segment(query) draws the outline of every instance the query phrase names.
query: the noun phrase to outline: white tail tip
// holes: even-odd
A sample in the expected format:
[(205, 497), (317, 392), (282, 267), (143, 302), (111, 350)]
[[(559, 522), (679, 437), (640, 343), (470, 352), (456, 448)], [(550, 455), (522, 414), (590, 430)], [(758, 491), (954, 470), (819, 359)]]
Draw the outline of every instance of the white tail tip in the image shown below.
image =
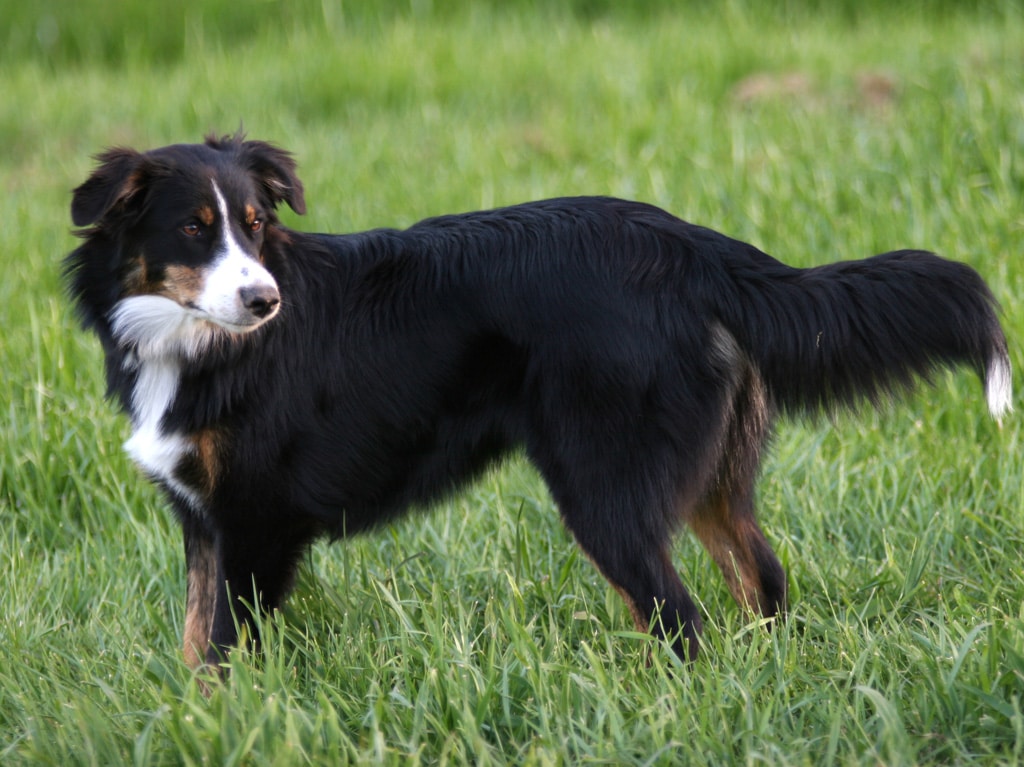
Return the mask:
[(1006, 413), (1012, 411), (1012, 375), (1008, 357), (1004, 354), (995, 354), (989, 362), (985, 380), (986, 395), (990, 412), (994, 418), (999, 419)]

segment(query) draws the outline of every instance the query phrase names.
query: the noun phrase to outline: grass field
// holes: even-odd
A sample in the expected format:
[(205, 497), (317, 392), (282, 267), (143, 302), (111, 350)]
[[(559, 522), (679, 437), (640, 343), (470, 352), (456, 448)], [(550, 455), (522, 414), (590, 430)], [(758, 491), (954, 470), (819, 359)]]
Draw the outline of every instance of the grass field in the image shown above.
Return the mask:
[(710, 561), (688, 535), (680, 536), (675, 560), (707, 615), (705, 655), (691, 668), (681, 668), (665, 649), (634, 631), (625, 606), (571, 543), (542, 484), (525, 462), (513, 460), (440, 508), (342, 545), (314, 547), (285, 613), (267, 619), (264, 656), (234, 655), (230, 680), (206, 700), (180, 658), (184, 577), (180, 539), (169, 511), (120, 452), (128, 427), (104, 399), (99, 344), (78, 330), (59, 287), (59, 261), (72, 247), (68, 191), (86, 177), (94, 153), (110, 143), (149, 147), (239, 128), (295, 151), (311, 212), (285, 221), (304, 229), (343, 231), (410, 223), (424, 216), (563, 194), (609, 194), (642, 199), (750, 242), (798, 266), (906, 247), (927, 247), (976, 266), (1001, 300), (1018, 378), (1024, 329), (1024, 13), (1016, 3), (779, 3), (770, 11), (755, 2), (632, 4), (581, 0), (552, 11), (545, 3), (394, 2), (385, 6), (312, 0), (167, 4), (0, 0), (0, 184), (4, 197), (0, 255), (0, 763), (6, 764), (840, 764), (1014, 764), (1024, 762), (1024, 467), (1020, 417), (989, 421), (979, 384), (969, 372), (944, 376), (905, 403), (818, 423), (783, 422), (759, 487), (761, 518), (790, 575), (792, 619), (773, 634), (743, 619)]

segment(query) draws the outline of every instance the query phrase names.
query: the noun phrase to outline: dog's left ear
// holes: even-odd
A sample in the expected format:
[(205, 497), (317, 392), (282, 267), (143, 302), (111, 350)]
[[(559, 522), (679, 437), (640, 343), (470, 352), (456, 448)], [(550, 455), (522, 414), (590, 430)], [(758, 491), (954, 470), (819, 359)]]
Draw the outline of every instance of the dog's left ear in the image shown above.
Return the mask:
[(245, 163), (254, 174), (275, 204), (284, 201), (297, 213), (301, 215), (306, 213), (303, 186), (296, 173), (296, 163), (290, 153), (266, 142), (258, 141), (244, 141), (240, 148), (240, 153)]

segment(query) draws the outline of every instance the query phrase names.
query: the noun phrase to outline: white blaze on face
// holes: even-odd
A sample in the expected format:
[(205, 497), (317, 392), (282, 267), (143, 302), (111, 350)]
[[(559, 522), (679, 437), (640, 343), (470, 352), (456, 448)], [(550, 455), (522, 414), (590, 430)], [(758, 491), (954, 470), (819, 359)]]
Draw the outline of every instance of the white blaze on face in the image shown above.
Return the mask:
[[(279, 298), (278, 287), (272, 275), (240, 245), (233, 231), (227, 203), (216, 183), (211, 181), (217, 202), (222, 224), (222, 236), (210, 265), (205, 271), (203, 287), (194, 305), (207, 319), (229, 330), (236, 332), (245, 332), (256, 328), (275, 314)], [(274, 307), (268, 311), (254, 312), (251, 303), (252, 296), (262, 296), (273, 299)]]

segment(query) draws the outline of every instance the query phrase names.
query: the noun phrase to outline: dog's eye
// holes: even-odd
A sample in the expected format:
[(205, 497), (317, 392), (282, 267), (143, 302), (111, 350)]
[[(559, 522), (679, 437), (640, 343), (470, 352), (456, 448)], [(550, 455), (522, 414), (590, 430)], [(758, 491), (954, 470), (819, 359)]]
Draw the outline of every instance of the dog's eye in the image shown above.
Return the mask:
[(195, 237), (199, 236), (201, 232), (201, 228), (198, 224), (194, 223), (189, 223), (182, 226), (181, 229), (184, 234), (190, 237)]
[(256, 219), (249, 223), (249, 228), (253, 233), (257, 233), (261, 231), (263, 227), (263, 221), (260, 219)]

